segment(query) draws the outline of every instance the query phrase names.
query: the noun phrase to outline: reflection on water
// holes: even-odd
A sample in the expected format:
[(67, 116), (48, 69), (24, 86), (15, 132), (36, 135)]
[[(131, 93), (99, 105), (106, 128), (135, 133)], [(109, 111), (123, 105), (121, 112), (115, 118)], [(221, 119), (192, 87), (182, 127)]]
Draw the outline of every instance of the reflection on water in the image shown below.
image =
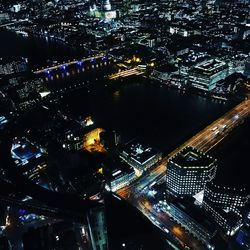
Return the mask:
[(113, 93), (114, 102), (119, 102), (120, 96), (120, 91), (118, 90)]
[(101, 59), (97, 59), (93, 62), (90, 61), (79, 64), (74, 64), (66, 66), (65, 65), (61, 65), (54, 69), (46, 69), (40, 73), (38, 75), (44, 78), (47, 87), (52, 90), (56, 90), (74, 85), (100, 80), (101, 80), (106, 76), (112, 74), (116, 69), (112, 59), (104, 61), (100, 58)]
[(121, 133), (125, 137), (138, 137), (143, 140), (148, 144), (152, 144), (164, 152), (174, 148), (190, 137), (227, 111), (232, 104), (216, 102), (210, 99), (193, 95), (183, 94), (165, 87), (161, 87), (157, 84), (151, 83), (146, 84), (138, 82), (133, 83), (130, 79), (129, 83), (123, 83), (118, 90), (96, 89), (89, 94), (84, 91), (78, 91), (70, 94), (62, 101), (68, 104), (72, 112), (77, 115), (85, 112), (92, 115), (95, 120), (99, 121), (101, 127), (105, 129), (114, 129)]
[(47, 65), (48, 60), (61, 62), (65, 61), (69, 59), (86, 57), (88, 55), (83, 48), (74, 48), (72, 47), (51, 39), (46, 39), (42, 37), (31, 36), (27, 37), (19, 36), (14, 32), (6, 31), (0, 31), (0, 42), (1, 40), (0, 53), (1, 57), (5, 57), (9, 58), (21, 56), (29, 58), (29, 63), (32, 69), (36, 69)]

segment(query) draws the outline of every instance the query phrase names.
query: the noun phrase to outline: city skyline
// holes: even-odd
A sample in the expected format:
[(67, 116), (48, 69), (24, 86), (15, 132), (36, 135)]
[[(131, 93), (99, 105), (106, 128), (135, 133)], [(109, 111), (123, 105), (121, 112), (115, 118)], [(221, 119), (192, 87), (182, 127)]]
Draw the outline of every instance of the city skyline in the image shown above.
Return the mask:
[(90, 1), (72, 0), (48, 1), (17, 0), (0, 2), (0, 161), (0, 249), (14, 250), (119, 250), (186, 249), (244, 250), (250, 247), (250, 214), (248, 169), (250, 96), (250, 6), (248, 0), (195, 0), (126, 1), (114, 0)]

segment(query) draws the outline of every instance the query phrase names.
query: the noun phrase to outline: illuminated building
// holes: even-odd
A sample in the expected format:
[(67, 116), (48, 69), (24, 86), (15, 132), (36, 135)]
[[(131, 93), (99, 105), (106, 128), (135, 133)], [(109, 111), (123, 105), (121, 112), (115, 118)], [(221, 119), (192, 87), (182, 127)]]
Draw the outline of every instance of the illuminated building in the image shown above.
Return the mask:
[(212, 206), (231, 210), (236, 212), (238, 209), (244, 207), (247, 203), (249, 199), (249, 195), (245, 188), (239, 189), (216, 185), (214, 182), (209, 182), (211, 183), (207, 183), (207, 184), (204, 191), (204, 197), (203, 201), (204, 203), (208, 203)]
[(107, 231), (105, 213), (105, 208), (103, 205), (103, 207), (92, 209), (88, 212), (87, 216), (88, 228), (89, 236), (91, 243), (91, 249), (100, 250), (107, 250), (108, 248), (108, 244)]
[(95, 129), (94, 129), (84, 135), (84, 144), (87, 145), (93, 144), (97, 141), (100, 141), (100, 133), (104, 131), (102, 128), (97, 128)]
[(215, 59), (211, 59), (211, 60), (206, 61), (199, 64), (193, 67), (189, 72), (189, 81), (191, 85), (195, 88), (207, 91), (211, 91), (212, 90), (216, 87), (216, 83), (221, 80), (226, 78), (228, 75), (228, 65), (224, 62)]
[(82, 135), (78, 133), (74, 133), (71, 131), (67, 133), (62, 141), (62, 147), (70, 151), (71, 150), (78, 150), (82, 149), (83, 145), (83, 137)]
[(133, 167), (123, 164), (122, 163), (121, 167), (117, 168), (112, 171), (108, 177), (107, 185), (107, 189), (112, 190), (110, 191), (114, 192), (124, 187), (129, 185), (136, 177)]
[(86, 117), (82, 122), (82, 125), (85, 127), (93, 125), (94, 123), (91, 117), (92, 116), (90, 116)]
[(236, 241), (238, 244), (246, 249), (250, 249), (250, 228), (244, 227), (240, 229), (237, 235)]
[(214, 220), (228, 235), (232, 235), (241, 227), (242, 223), (242, 216), (239, 214), (235, 213), (232, 211), (228, 211), (218, 208), (213, 207), (203, 203), (203, 206), (205, 209)]
[(115, 19), (117, 15), (117, 13), (114, 9), (113, 11), (111, 5), (110, 0), (101, 0), (100, 6), (96, 6), (96, 4), (95, 3), (90, 6), (90, 15), (99, 18), (103, 18), (108, 20)]
[(221, 186), (217, 185), (212, 182), (207, 183), (204, 191), (204, 196), (202, 205), (204, 208), (214, 219), (227, 233), (229, 235), (233, 235), (236, 231), (242, 224), (243, 220), (243, 217), (241, 213), (241, 209), (246, 205), (249, 199), (249, 195), (245, 189), (239, 189)]
[(0, 129), (4, 127), (4, 124), (8, 123), (8, 121), (6, 117), (4, 116), (0, 116)]
[(160, 161), (162, 157), (161, 153), (150, 147), (146, 147), (138, 143), (132, 141), (132, 142), (129, 143), (125, 145), (120, 153), (120, 157), (137, 171), (141, 174), (144, 170), (145, 171), (155, 164)]
[(0, 24), (6, 22), (10, 20), (10, 17), (8, 13), (0, 13)]
[(248, 210), (245, 215), (244, 221), (244, 225), (245, 225), (250, 228), (250, 212), (248, 207)]
[(21, 4), (14, 4), (11, 8), (10, 10), (17, 13), (18, 12), (21, 10)]
[(82, 129), (77, 128), (76, 130), (70, 129), (72, 130), (67, 131), (60, 139), (59, 137), (59, 141), (64, 149), (71, 151), (72, 150), (80, 150), (84, 149), (91, 152), (95, 151), (104, 152), (105, 150), (103, 146), (100, 142), (100, 133), (104, 131), (102, 128), (98, 128), (92, 129), (90, 126), (84, 125), (85, 127)]
[[(64, 134), (62, 138), (59, 139), (61, 144), (63, 148), (70, 151), (73, 150), (81, 150), (83, 147), (85, 142), (86, 143), (94, 143), (94, 139), (97, 138), (98, 138), (99, 134), (92, 131), (95, 131), (95, 129), (90, 131), (89, 130), (87, 127), (89, 127), (94, 124), (90, 116), (83, 119), (81, 119), (78, 121), (84, 129), (79, 128), (75, 129), (71, 129)], [(86, 130), (89, 131), (84, 136), (84, 131)]]
[(9, 75), (23, 72), (28, 70), (28, 68), (27, 59), (22, 58), (22, 59), (18, 61), (6, 62), (4, 62), (1, 58), (0, 63), (0, 75)]
[(8, 213), (7, 215), (7, 210), (5, 206), (2, 206), (0, 209), (0, 228), (5, 228), (8, 221), (7, 217)]
[(18, 95), (21, 100), (26, 100), (28, 99), (31, 92), (38, 93), (39, 93), (41, 97), (43, 97), (49, 94), (50, 94), (50, 92), (44, 85), (43, 81), (40, 79), (35, 79), (37, 80), (25, 81), (23, 85), (19, 86), (19, 87), (17, 90)]
[(190, 199), (184, 198), (186, 199), (177, 199), (172, 202), (168, 205), (168, 213), (189, 232), (194, 235), (199, 239), (206, 244), (209, 244), (209, 242), (215, 235), (217, 231), (217, 229), (213, 222), (210, 218), (208, 218), (204, 211), (197, 206), (193, 203), (194, 199)]
[(173, 73), (177, 73), (178, 69), (179, 68), (174, 67), (171, 65), (162, 65), (160, 66), (159, 66), (155, 68), (154, 69), (151, 76), (156, 79), (160, 80), (164, 82), (170, 79)]
[(197, 31), (194, 30), (187, 27), (188, 26), (183, 26), (176, 24), (177, 25), (172, 25), (169, 29), (170, 34), (177, 34), (183, 37), (187, 37), (195, 34)]
[(101, 143), (100, 139), (100, 135), (103, 131), (104, 133), (104, 129), (100, 128), (95, 128), (97, 129), (94, 129), (85, 134), (83, 140), (83, 148), (88, 151), (91, 152), (95, 151), (98, 152), (106, 152), (105, 148), (104, 147)]
[(167, 166), (167, 173), (166, 178), (168, 191), (176, 196), (181, 196), (194, 195), (203, 190), (206, 183), (212, 180), (215, 176), (217, 168), (217, 160), (208, 155), (193, 148), (187, 147), (181, 151), (169, 160)]
[(243, 74), (246, 67), (247, 57), (244, 55), (237, 55), (239, 56), (234, 56), (232, 59), (231, 57), (229, 63), (228, 61), (229, 71), (229, 75), (234, 74), (232, 73), (238, 72)]
[(16, 165), (21, 166), (23, 166), (27, 164), (35, 159), (40, 158), (42, 155), (42, 153), (40, 149), (39, 149), (33, 144), (25, 140), (20, 140), (22, 141), (14, 141), (12, 145), (11, 152), (12, 157), (15, 161)]
[(250, 59), (249, 57), (246, 61), (245, 65), (244, 76), (245, 74), (248, 78), (250, 75)]
[(50, 189), (50, 186), (49, 186), (47, 181), (44, 180), (44, 175), (46, 175), (47, 171), (47, 163), (46, 161), (42, 161), (42, 159), (41, 158), (41, 163), (37, 164), (30, 164), (30, 166), (26, 169), (24, 169), (23, 174), (27, 176), (30, 179), (38, 184), (42, 184), (42, 186), (48, 188), (46, 189)]

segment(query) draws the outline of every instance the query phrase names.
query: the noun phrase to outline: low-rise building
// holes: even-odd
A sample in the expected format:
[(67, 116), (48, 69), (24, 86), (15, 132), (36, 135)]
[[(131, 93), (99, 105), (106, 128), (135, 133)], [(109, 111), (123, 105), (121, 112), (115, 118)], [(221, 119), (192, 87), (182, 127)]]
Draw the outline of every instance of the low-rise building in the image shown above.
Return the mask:
[(120, 153), (120, 157), (137, 171), (141, 173), (145, 171), (155, 164), (161, 160), (162, 156), (162, 154), (156, 150), (150, 147), (145, 146), (139, 143), (133, 141), (125, 145)]
[(110, 172), (110, 173), (107, 177), (107, 189), (112, 190), (110, 191), (114, 192), (124, 187), (129, 185), (132, 181), (136, 179), (135, 171), (134, 171), (133, 167), (130, 166), (123, 162), (117, 168)]
[(66, 133), (64, 137), (61, 142), (62, 142), (62, 147), (67, 150), (71, 151), (72, 150), (79, 150), (83, 148), (83, 135), (81, 133), (77, 133), (72, 131), (68, 131), (70, 132)]
[(16, 165), (19, 166), (24, 166), (35, 160), (39, 158), (42, 158), (43, 154), (43, 153), (40, 148), (36, 147), (38, 146), (33, 143), (29, 142), (26, 138), (23, 138), (19, 140), (14, 140), (12, 146), (11, 151), (11, 155), (14, 160)]
[(217, 60), (218, 59), (210, 59), (212, 60), (205, 61), (193, 67), (189, 72), (189, 81), (191, 85), (195, 88), (206, 91), (210, 91), (214, 89), (216, 87), (216, 83), (221, 80), (224, 79), (228, 76), (229, 72), (228, 66), (225, 62)]
[(210, 240), (214, 237), (217, 231), (217, 227), (215, 226), (213, 222), (205, 213), (201, 208), (195, 205), (194, 204), (194, 199), (190, 199), (184, 198), (186, 199), (177, 199), (171, 202), (168, 207), (168, 213), (189, 232), (206, 244), (209, 245)]
[(28, 64), (27, 59), (23, 58), (19, 59), (21, 60), (15, 61), (11, 61), (13, 62), (8, 61), (4, 61), (2, 58), (0, 61), (0, 75), (10, 75), (19, 73), (24, 72), (28, 70)]

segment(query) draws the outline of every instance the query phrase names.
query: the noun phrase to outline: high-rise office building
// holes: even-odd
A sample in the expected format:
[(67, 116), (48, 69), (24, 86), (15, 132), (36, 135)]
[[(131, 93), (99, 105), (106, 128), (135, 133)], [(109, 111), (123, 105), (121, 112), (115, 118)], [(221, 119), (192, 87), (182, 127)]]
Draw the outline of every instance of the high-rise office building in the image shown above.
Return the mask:
[(91, 249), (96, 250), (107, 250), (108, 248), (107, 231), (105, 214), (105, 210), (104, 205), (103, 207), (92, 209), (89, 212), (87, 216), (88, 225), (88, 229), (91, 243)]
[(227, 186), (216, 185), (214, 181), (211, 182), (206, 184), (206, 186), (204, 192), (203, 204), (210, 204), (211, 206), (221, 208), (226, 210), (230, 210), (236, 212), (240, 208), (244, 207), (247, 203), (249, 199), (249, 195), (245, 188), (231, 188)]
[(189, 196), (194, 195), (201, 191), (205, 188), (205, 184), (213, 179), (215, 176), (217, 168), (217, 160), (206, 154), (191, 147), (185, 148), (169, 160), (167, 166), (167, 173), (166, 177), (167, 185), (167, 190), (171, 193), (176, 196)]
[(213, 182), (209, 182), (211, 183), (207, 183), (204, 192), (204, 196), (202, 204), (203, 208), (213, 217), (215, 221), (221, 228), (225, 230), (228, 235), (233, 235), (241, 226), (243, 222), (243, 216), (241, 210), (247, 203), (249, 199), (249, 195), (246, 189), (233, 188), (226, 186), (222, 186), (218, 185)]

